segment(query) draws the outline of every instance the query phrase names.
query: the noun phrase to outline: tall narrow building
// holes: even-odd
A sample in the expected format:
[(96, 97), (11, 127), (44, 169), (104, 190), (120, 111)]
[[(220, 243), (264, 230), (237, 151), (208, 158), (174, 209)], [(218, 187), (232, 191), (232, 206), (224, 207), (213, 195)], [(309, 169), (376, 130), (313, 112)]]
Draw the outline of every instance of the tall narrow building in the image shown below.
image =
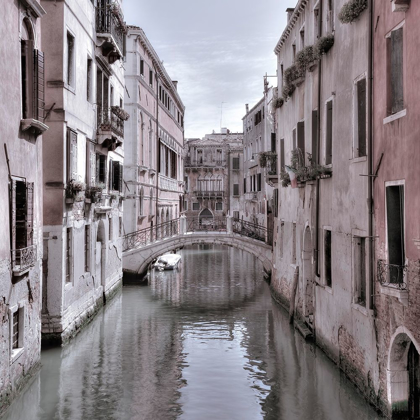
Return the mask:
[(49, 16), (42, 24), (42, 38), (46, 46), (46, 122), (51, 128), (46, 136), (43, 150), (44, 228), (42, 332), (46, 340), (64, 343), (77, 332), (122, 282), (122, 250), (121, 244), (123, 208), (123, 194), (124, 123), (128, 116), (124, 109), (124, 78), (122, 62), (124, 55), (126, 28), (121, 9), (121, 1), (99, 0), (97, 5), (87, 0), (76, 0), (72, 2), (41, 1)]
[(177, 82), (171, 79), (156, 52), (142, 29), (130, 25), (127, 38), (127, 57), (125, 77), (126, 89), (126, 106), (130, 119), (126, 124), (125, 192), (127, 199), (125, 203), (124, 222), (124, 233), (131, 233), (141, 229), (153, 227), (179, 217), (182, 207), (184, 191), (183, 178), (184, 115), (185, 109), (177, 89)]
[(43, 217), (42, 188), (42, 150), (43, 136), (48, 128), (44, 121), (44, 56), (41, 46), (41, 19), (46, 13), (38, 1), (19, 0), (2, 2), (2, 22), (0, 26), (0, 54), (4, 62), (0, 69), (0, 119), (1, 133), (0, 166), (0, 213), (2, 217), (0, 241), (0, 416), (40, 365), (41, 330), (42, 255), (43, 251), (42, 236)]

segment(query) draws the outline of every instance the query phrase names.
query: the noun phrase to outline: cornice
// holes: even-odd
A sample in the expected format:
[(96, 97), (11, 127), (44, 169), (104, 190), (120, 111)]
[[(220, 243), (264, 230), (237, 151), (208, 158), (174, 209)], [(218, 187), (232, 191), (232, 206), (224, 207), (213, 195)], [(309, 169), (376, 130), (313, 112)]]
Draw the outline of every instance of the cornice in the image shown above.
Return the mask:
[(305, 8), (309, 0), (300, 0), (295, 8), (293, 13), (289, 20), (287, 25), (276, 46), (274, 50), (275, 54), (278, 55), (285, 42), (290, 34), (296, 23), (301, 13)]

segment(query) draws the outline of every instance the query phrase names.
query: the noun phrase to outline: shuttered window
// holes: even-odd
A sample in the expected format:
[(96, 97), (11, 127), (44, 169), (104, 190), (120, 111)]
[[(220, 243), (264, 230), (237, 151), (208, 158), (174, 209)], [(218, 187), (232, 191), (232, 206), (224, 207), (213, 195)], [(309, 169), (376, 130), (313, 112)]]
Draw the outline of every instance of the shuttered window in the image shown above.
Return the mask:
[(77, 133), (68, 127), (67, 132), (67, 150), (68, 154), (67, 163), (67, 183), (71, 180), (78, 180), (77, 171)]
[(284, 170), (285, 162), (285, 154), (284, 139), (280, 139), (280, 170), (282, 171)]
[(96, 154), (96, 182), (101, 183), (106, 183), (106, 156), (101, 154)]
[(305, 125), (303, 121), (297, 123), (297, 145), (300, 150), (299, 157), (301, 165), (305, 166), (305, 160), (306, 156), (305, 149)]
[(276, 133), (271, 133), (271, 150), (272, 152), (276, 152)]
[(234, 157), (232, 160), (232, 166), (233, 170), (239, 170), (240, 168), (240, 164), (239, 157)]
[(312, 114), (312, 134), (311, 132), (312, 142), (311, 150), (312, 156), (312, 160), (314, 163), (318, 163), (318, 111), (313, 109)]
[(332, 248), (331, 231), (329, 230), (324, 230), (324, 273), (325, 285), (329, 287), (333, 286), (332, 285), (332, 261), (331, 252)]
[(358, 81), (356, 86), (357, 88), (357, 129), (356, 133), (357, 135), (357, 140), (355, 157), (359, 157), (366, 156), (366, 136), (367, 138), (366, 127), (367, 127), (366, 120), (367, 114), (366, 116), (367, 109), (366, 105), (367, 101), (366, 92), (366, 78)]
[(326, 147), (325, 164), (332, 164), (332, 132), (333, 126), (332, 128), (333, 116), (333, 103), (334, 102), (330, 101), (326, 103)]
[(392, 115), (404, 109), (403, 79), (403, 28), (400, 28), (391, 32), (390, 43), (390, 72), (391, 94), (390, 106)]
[(239, 184), (233, 184), (233, 195), (235, 196), (239, 196)]
[(243, 189), (244, 195), (247, 191), (247, 180), (248, 179), (244, 178), (243, 187)]
[(258, 173), (257, 176), (257, 191), (261, 191), (262, 189), (262, 177), (261, 173)]
[(44, 63), (44, 53), (38, 50), (34, 50), (34, 108), (33, 115), (34, 119), (40, 121), (44, 120), (45, 94), (45, 86)]
[(112, 184), (111, 189), (113, 190), (122, 192), (123, 188), (123, 166), (121, 162), (115, 161), (110, 161), (110, 169), (112, 165)]
[(19, 310), (17, 310), (17, 311), (13, 313), (12, 322), (12, 348), (15, 349), (19, 347)]

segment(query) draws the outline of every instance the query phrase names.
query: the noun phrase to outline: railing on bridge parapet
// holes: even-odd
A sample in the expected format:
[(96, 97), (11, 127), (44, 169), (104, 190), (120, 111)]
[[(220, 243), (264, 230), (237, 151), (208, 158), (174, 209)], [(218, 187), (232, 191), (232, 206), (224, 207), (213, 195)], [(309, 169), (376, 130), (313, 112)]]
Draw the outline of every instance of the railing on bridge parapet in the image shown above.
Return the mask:
[(232, 222), (232, 228), (233, 232), (238, 234), (265, 242), (270, 245), (272, 245), (273, 234), (271, 229), (268, 229), (264, 226), (245, 221), (235, 218), (234, 218)]
[(123, 252), (128, 250), (142, 246), (145, 246), (158, 240), (173, 236), (179, 234), (179, 218), (170, 221), (159, 224), (155, 226), (143, 229), (123, 236)]
[(151, 227), (140, 230), (123, 236), (123, 252), (132, 249), (148, 245), (162, 239), (189, 232), (216, 232), (235, 233), (245, 237), (252, 238), (266, 243), (272, 246), (273, 235), (272, 230), (268, 229), (263, 226), (238, 219), (232, 219), (231, 229), (229, 229), (226, 217), (204, 218), (195, 217), (191, 218), (184, 218), (185, 223), (182, 232), (180, 219), (176, 219)]

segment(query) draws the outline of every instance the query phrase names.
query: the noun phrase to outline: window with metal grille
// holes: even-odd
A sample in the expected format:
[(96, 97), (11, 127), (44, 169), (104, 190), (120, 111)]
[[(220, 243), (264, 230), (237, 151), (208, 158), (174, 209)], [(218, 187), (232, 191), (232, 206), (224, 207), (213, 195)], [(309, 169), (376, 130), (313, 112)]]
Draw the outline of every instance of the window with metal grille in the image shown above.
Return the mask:
[(199, 210), (200, 207), (198, 202), (194, 202), (193, 205), (193, 210)]
[(12, 323), (13, 321), (12, 330), (12, 348), (15, 349), (19, 347), (19, 310), (13, 313)]
[(223, 205), (222, 202), (216, 202), (216, 210), (222, 211), (221, 210), (223, 209)]

